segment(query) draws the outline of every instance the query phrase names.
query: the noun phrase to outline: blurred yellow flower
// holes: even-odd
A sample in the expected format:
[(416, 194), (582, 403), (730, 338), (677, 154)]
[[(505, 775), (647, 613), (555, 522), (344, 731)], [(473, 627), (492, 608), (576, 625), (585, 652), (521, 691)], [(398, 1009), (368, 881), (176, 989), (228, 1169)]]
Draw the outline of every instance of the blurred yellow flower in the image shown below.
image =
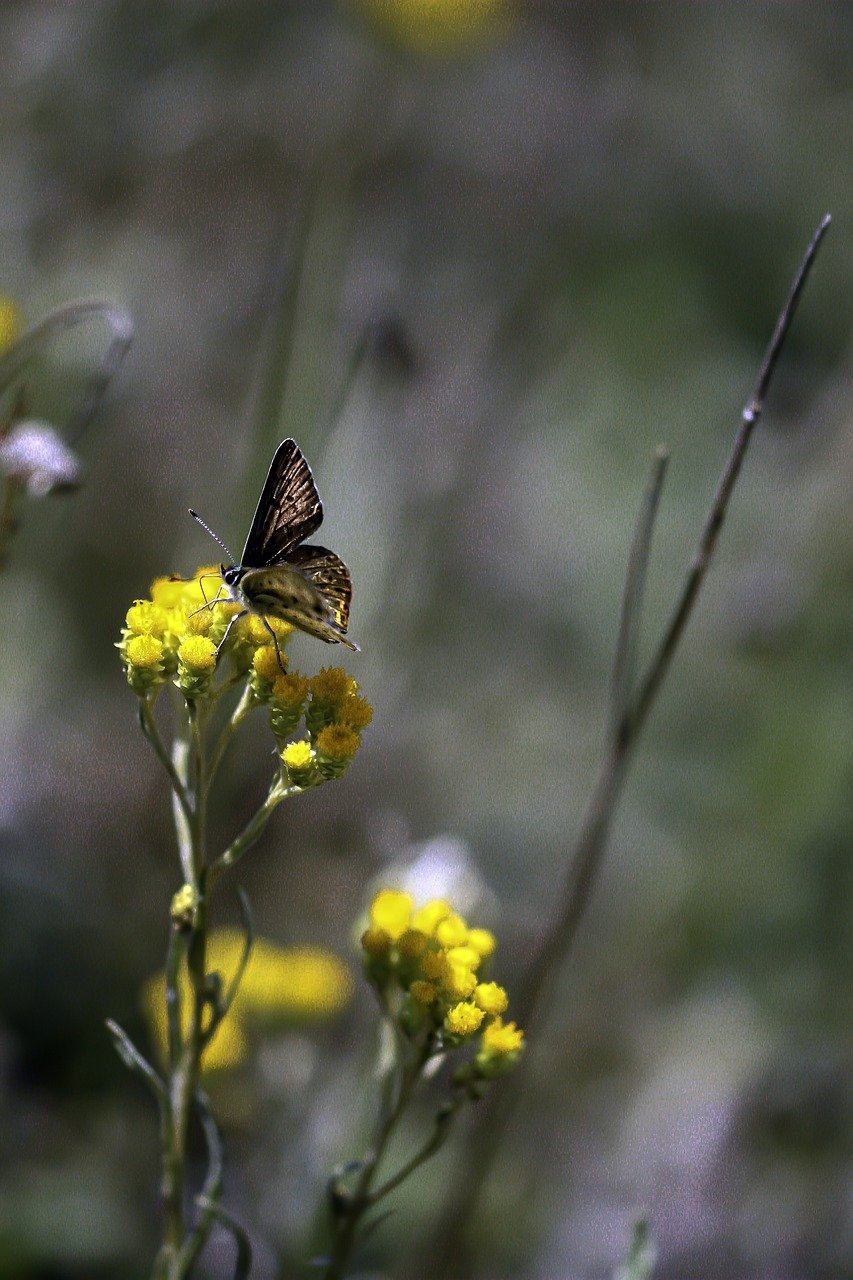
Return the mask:
[(0, 355), (7, 351), (20, 335), (23, 329), (21, 312), (13, 299), (0, 293)]
[(508, 29), (513, 15), (513, 6), (509, 0), (351, 0), (359, 11), (372, 23), (378, 31), (409, 51), (420, 54), (443, 54), (478, 45), (499, 37)]
[[(256, 940), (236, 997), (229, 1013), (217, 1029), (203, 1055), (202, 1068), (209, 1072), (236, 1067), (245, 1060), (248, 1052), (247, 1030), (252, 1024), (278, 1022), (306, 1024), (328, 1020), (340, 1012), (350, 1000), (352, 988), (351, 974), (343, 961), (333, 954), (317, 948), (282, 948), (266, 939)], [(244, 937), (238, 930), (222, 929), (209, 935), (207, 950), (207, 970), (220, 973), (223, 990), (227, 988), (240, 962), (244, 944)], [(144, 985), (142, 995), (143, 1010), (151, 1026), (154, 1041), (162, 1057), (166, 1056), (167, 1038), (165, 975), (159, 972)], [(189, 984), (186, 972), (182, 969), (180, 981), (183, 1032), (187, 1031), (189, 1012)]]
[(370, 908), (370, 919), (372, 927), (384, 929), (394, 942), (408, 929), (414, 904), (410, 894), (392, 889), (387, 889), (379, 892), (374, 898)]
[(469, 1002), (461, 1002), (450, 1008), (445, 1018), (444, 1026), (449, 1033), (455, 1036), (464, 1037), (474, 1034), (480, 1027), (485, 1016), (484, 1012), (474, 1004)]

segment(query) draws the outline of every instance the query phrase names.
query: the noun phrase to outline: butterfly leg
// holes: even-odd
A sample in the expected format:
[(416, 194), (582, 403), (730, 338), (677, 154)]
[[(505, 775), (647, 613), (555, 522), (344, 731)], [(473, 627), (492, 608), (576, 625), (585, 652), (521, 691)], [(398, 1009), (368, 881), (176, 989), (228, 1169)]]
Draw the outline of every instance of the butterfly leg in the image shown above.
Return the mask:
[(205, 605), (201, 607), (209, 607), (218, 602), (220, 598), (228, 598), (226, 597), (221, 597), (220, 593), (222, 589), (222, 583), (217, 590), (216, 596), (212, 600), (208, 600), (205, 589), (203, 585), (204, 579), (210, 577), (220, 577), (219, 573), (204, 573), (198, 579), (200, 589), (204, 598)]
[(286, 674), (286, 666), (279, 647), (278, 638), (275, 632), (264, 615), (259, 615), (265, 627), (272, 637), (279, 666), (282, 672)]
[(216, 652), (217, 660), (226, 643), (230, 632), (234, 624), (240, 619), (246, 616), (249, 611), (244, 609), (240, 612), (233, 615), (229, 621), (222, 639), (217, 647)]

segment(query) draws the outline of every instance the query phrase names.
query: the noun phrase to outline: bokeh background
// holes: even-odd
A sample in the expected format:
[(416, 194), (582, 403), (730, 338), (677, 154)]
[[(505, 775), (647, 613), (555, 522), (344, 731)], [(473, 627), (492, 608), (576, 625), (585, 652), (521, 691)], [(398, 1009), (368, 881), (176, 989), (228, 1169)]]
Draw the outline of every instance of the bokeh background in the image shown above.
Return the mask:
[[(225, 1201), (251, 1231), (258, 1277), (303, 1275), (325, 1174), (365, 1142), (376, 1018), (358, 974), (351, 928), (377, 880), (451, 892), (502, 939), (498, 975), (510, 987), (551, 913), (601, 747), (621, 580), (650, 452), (661, 439), (673, 448), (647, 599), (646, 650), (669, 607), (797, 258), (825, 208), (837, 216), (796, 321), (703, 598), (637, 758), (593, 905), (532, 1056), (524, 1101), (471, 1237), (471, 1275), (551, 1278), (611, 1276), (637, 1210), (649, 1215), (663, 1277), (819, 1280), (845, 1271), (843, 1059), (849, 872), (850, 413), (842, 392), (849, 319), (848, 188), (850, 106), (844, 4), (449, 3), (98, 0), (85, 6), (6, 2), (0, 11), (0, 286), (32, 321), (71, 297), (112, 296), (135, 315), (136, 343), (81, 449), (88, 475), (78, 494), (27, 505), (0, 582), (0, 1277), (93, 1280), (146, 1275), (158, 1228), (156, 1120), (146, 1095), (115, 1058), (102, 1022), (110, 1014), (148, 1043), (138, 993), (163, 959), (167, 902), (179, 882), (164, 781), (139, 730), (113, 645), (127, 605), (160, 572), (190, 572), (213, 551), (185, 514), (191, 503), (238, 547), (275, 442), (293, 433), (314, 465), (327, 511), (323, 540), (346, 556), (356, 584), (351, 631), (364, 648), (350, 663), (376, 717), (348, 777), (281, 811), (241, 871), (262, 933), (277, 943), (324, 945), (352, 965), (356, 994), (332, 1024), (276, 1029), (255, 1044), (249, 1063), (213, 1083), (230, 1153)], [(371, 1275), (412, 1275), (441, 1222), (443, 1196), (466, 1149), (461, 1138), (413, 1180), (362, 1254)], [(224, 837), (241, 826), (266, 787), (269, 741), (250, 732), (228, 767), (214, 821)], [(266, 315), (284, 280), (293, 300), (277, 367), (287, 372), (278, 428), (254, 413)], [(30, 390), (34, 410), (61, 424), (101, 335), (56, 351)], [(200, 1276), (228, 1276), (228, 1241), (214, 1237)], [(291, 651), (308, 672), (330, 658), (300, 637)]]

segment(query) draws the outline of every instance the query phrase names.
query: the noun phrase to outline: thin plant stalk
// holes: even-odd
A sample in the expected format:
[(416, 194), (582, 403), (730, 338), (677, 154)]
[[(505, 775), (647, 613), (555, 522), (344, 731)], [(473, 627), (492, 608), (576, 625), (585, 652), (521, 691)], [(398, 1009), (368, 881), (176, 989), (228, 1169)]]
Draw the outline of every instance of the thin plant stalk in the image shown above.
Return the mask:
[(333, 1181), (330, 1194), (335, 1219), (332, 1246), (324, 1274), (325, 1280), (344, 1280), (360, 1230), (366, 1214), (382, 1201), (443, 1145), (449, 1133), (451, 1122), (465, 1098), (464, 1090), (457, 1090), (436, 1116), (432, 1133), (420, 1149), (383, 1183), (375, 1187), (381, 1164), (400, 1121), (405, 1113), (432, 1053), (429, 1039), (417, 1047), (407, 1062), (404, 1050), (398, 1039), (394, 1066), (389, 1074), (390, 1088), (383, 1089), (379, 1115), (371, 1148), (360, 1164), (358, 1176), (352, 1190), (341, 1188), (337, 1180)]
[[(521, 1023), (531, 1032), (546, 1012), (546, 999), (556, 974), (571, 950), (597, 880), (631, 757), (683, 637), (709, 567), (750, 440), (761, 417), (772, 376), (810, 269), (831, 220), (828, 214), (821, 220), (802, 260), (762, 362), (754, 391), (746, 405), (694, 555), (673, 611), (649, 663), (633, 692), (630, 683), (630, 666), (654, 522), (665, 464), (659, 451), (639, 519), (623, 597), (622, 620), (614, 665), (614, 710), (599, 771), (574, 847), (567, 856), (568, 869), (558, 911), (522, 980), (516, 1003)], [(525, 1072), (524, 1065), (488, 1103), (484, 1103), (473, 1128), (466, 1154), (447, 1195), (440, 1245), (433, 1256), (436, 1265), (451, 1263), (458, 1270), (463, 1263), (468, 1229), (495, 1164), (500, 1145), (519, 1100)]]

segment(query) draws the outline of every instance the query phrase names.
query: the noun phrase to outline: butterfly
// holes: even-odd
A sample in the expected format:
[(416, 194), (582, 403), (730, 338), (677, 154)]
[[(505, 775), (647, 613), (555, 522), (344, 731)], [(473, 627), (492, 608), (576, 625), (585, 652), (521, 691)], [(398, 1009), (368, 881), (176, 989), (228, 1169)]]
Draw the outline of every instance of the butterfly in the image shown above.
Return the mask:
[(234, 623), (249, 612), (265, 621), (276, 647), (280, 665), (284, 668), (276, 635), (266, 620), (269, 616), (284, 620), (301, 630), (330, 643), (339, 643), (356, 652), (360, 648), (346, 636), (352, 589), (350, 574), (342, 559), (324, 547), (304, 542), (322, 524), (323, 508), (310, 468), (296, 442), (288, 437), (276, 450), (252, 521), (240, 562), (236, 564), (227, 547), (192, 508), (190, 513), (225, 551), (232, 563), (219, 566), (226, 597), (242, 607), (231, 619), (219, 647), (221, 651)]

